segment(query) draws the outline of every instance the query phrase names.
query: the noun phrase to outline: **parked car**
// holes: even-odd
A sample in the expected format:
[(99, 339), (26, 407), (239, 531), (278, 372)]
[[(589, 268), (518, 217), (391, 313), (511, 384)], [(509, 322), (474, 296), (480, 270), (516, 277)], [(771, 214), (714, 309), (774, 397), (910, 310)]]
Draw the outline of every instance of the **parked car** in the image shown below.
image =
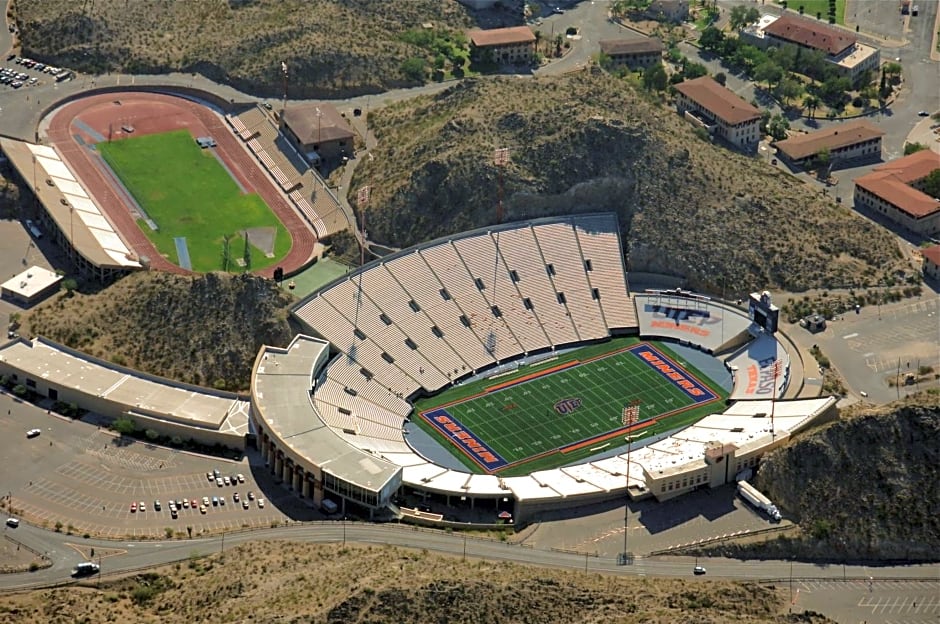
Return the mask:
[(209, 482), (213, 482), (215, 478), (215, 477), (212, 472), (207, 472), (206, 475)]
[(929, 116), (930, 114), (929, 112), (925, 110), (922, 110), (918, 112), (918, 116), (925, 117)]
[(239, 503), (239, 494), (240, 493), (236, 492), (233, 495), (233, 501), (237, 503), (238, 501)]
[(222, 506), (226, 505), (225, 504), (225, 498), (224, 496), (220, 496), (218, 497), (219, 503)]
[(207, 508), (205, 505), (201, 505), (199, 509), (201, 514), (206, 514), (207, 512)]
[(37, 428), (33, 428), (35, 429), (28, 430), (26, 433), (26, 437), (29, 438), (33, 438), (38, 436), (41, 434), (41, 430)]
[(130, 505), (130, 511), (131, 513), (135, 513), (137, 510), (137, 504), (136, 502), (132, 502)]
[(171, 518), (174, 519), (178, 519), (178, 513), (175, 508), (171, 510)]
[(202, 504), (207, 507), (210, 503), (209, 497), (208, 496), (204, 496), (202, 500)]
[(217, 486), (220, 487), (221, 487), (224, 485), (223, 481), (221, 477), (217, 477), (215, 481)]
[(138, 508), (140, 512), (145, 512), (146, 510), (145, 502), (144, 501), (140, 501), (138, 504)]
[(155, 500), (154, 503), (154, 510), (157, 511), (161, 511), (161, 503), (159, 500)]
[(249, 507), (249, 501), (246, 499), (242, 501), (242, 505), (243, 509), (248, 509)]
[(224, 476), (223, 479), (224, 485), (229, 485), (231, 484), (230, 477), (228, 476)]
[(265, 504), (265, 502), (263, 498), (259, 498), (257, 502), (259, 508), (264, 508)]
[(188, 499), (182, 501), (182, 507), (187, 509), (190, 507), (190, 503)]
[(248, 501), (249, 500), (254, 500), (255, 497), (253, 492), (251, 491), (250, 490), (247, 494)]
[(213, 496), (212, 499), (212, 505), (214, 506), (218, 506), (219, 503), (218, 498), (219, 497)]
[(240, 473), (236, 475), (238, 476), (237, 477), (238, 483), (244, 483), (245, 481), (244, 475)]
[(196, 499), (192, 499), (190, 502), (190, 506), (194, 509), (196, 509), (199, 505), (198, 501)]

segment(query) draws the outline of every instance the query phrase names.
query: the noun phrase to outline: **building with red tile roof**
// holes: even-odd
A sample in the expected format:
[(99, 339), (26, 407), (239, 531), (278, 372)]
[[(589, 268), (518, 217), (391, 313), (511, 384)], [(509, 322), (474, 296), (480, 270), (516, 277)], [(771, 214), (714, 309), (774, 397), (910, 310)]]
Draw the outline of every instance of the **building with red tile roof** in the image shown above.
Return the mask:
[(940, 200), (923, 192), (923, 181), (934, 171), (940, 168), (940, 154), (929, 150), (923, 150), (877, 167), (869, 173), (855, 180), (855, 203), (887, 217), (911, 231), (922, 236), (932, 236), (940, 232)]
[(795, 168), (802, 168), (812, 162), (823, 150), (828, 150), (831, 162), (835, 165), (844, 164), (861, 159), (881, 159), (883, 131), (870, 122), (862, 119), (849, 121), (810, 133), (796, 135), (775, 143), (778, 155)]
[(744, 150), (754, 150), (760, 139), (759, 127), (761, 115), (759, 110), (708, 76), (705, 76), (674, 85), (677, 91), (676, 103), (678, 112), (706, 127), (715, 135)]
[(471, 46), (471, 54), (474, 58), (482, 59), (484, 55), (489, 54), (493, 62), (500, 63), (527, 64), (532, 62), (535, 50), (536, 38), (531, 29), (526, 26), (513, 27), (483, 30), (473, 30), (468, 33)]
[(926, 277), (936, 280), (940, 280), (940, 245), (935, 245), (921, 250), (923, 261), (923, 271)]

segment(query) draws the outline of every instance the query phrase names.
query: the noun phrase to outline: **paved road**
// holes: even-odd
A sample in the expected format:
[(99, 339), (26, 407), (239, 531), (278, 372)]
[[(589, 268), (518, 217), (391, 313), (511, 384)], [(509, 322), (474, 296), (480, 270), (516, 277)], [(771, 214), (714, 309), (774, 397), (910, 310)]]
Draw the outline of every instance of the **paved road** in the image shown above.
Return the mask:
[[(576, 554), (526, 547), (502, 542), (467, 538), (461, 535), (400, 525), (377, 525), (361, 523), (326, 522), (225, 535), (225, 547), (252, 541), (280, 539), (317, 543), (351, 542), (389, 545), (423, 549), (454, 555), (500, 561), (511, 561), (539, 566), (597, 571), (610, 574), (679, 577), (690, 577), (694, 561), (690, 558), (661, 558), (639, 559), (631, 566), (618, 566), (613, 558), (597, 558)], [(194, 554), (206, 554), (222, 550), (222, 538), (152, 542), (118, 542), (89, 539), (79, 541), (86, 547), (128, 549), (125, 554), (102, 561), (103, 572), (107, 573), (182, 560)], [(55, 563), (52, 567), (35, 572), (0, 576), (0, 588), (9, 589), (41, 585), (68, 580), (71, 568), (83, 559), (79, 553), (65, 544), (76, 539), (22, 524), (15, 532), (16, 539), (37, 550), (48, 553)], [(830, 566), (794, 562), (791, 576), (805, 579), (892, 578), (939, 579), (940, 567), (933, 565), (873, 568), (865, 566)], [(713, 559), (698, 561), (707, 566), (709, 578), (740, 579), (788, 579), (791, 575), (791, 563), (781, 561), (741, 561)]]

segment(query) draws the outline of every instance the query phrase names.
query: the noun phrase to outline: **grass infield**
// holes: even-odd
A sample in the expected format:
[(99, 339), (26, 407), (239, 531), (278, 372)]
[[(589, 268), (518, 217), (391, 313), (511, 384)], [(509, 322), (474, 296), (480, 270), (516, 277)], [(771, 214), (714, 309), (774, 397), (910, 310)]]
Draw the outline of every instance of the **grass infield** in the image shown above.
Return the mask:
[(252, 271), (273, 265), (287, 254), (292, 244), (289, 233), (273, 212), (257, 194), (245, 194), (209, 149), (201, 149), (188, 131), (182, 130), (98, 143), (95, 147), (158, 228), (155, 232), (142, 220), (137, 223), (160, 252), (172, 262), (179, 264), (174, 238), (185, 236), (193, 270), (201, 272), (222, 270), (224, 236), (230, 236), (230, 271), (236, 272), (241, 269), (235, 261), (244, 257), (244, 230), (254, 228), (275, 228), (274, 257), (270, 258), (259, 248), (249, 244)]
[[(514, 476), (574, 463), (602, 451), (623, 446), (626, 434), (638, 439), (688, 425), (721, 408), (715, 404), (729, 394), (662, 343), (625, 338), (580, 349), (550, 361), (522, 368), (513, 374), (487, 379), (460, 386), (418, 403), (414, 423), (434, 436), (472, 472)], [(639, 422), (628, 430), (623, 426), (623, 408), (639, 400)], [(654, 365), (668, 366), (669, 374)]]

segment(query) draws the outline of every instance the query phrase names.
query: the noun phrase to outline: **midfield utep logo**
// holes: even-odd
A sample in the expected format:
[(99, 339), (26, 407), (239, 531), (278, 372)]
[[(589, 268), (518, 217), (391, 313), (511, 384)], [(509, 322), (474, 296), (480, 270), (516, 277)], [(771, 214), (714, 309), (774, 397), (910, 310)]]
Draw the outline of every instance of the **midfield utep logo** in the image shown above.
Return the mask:
[(554, 404), (554, 410), (561, 415), (566, 415), (571, 413), (581, 407), (582, 403), (582, 399), (578, 398), (568, 398), (559, 401)]

